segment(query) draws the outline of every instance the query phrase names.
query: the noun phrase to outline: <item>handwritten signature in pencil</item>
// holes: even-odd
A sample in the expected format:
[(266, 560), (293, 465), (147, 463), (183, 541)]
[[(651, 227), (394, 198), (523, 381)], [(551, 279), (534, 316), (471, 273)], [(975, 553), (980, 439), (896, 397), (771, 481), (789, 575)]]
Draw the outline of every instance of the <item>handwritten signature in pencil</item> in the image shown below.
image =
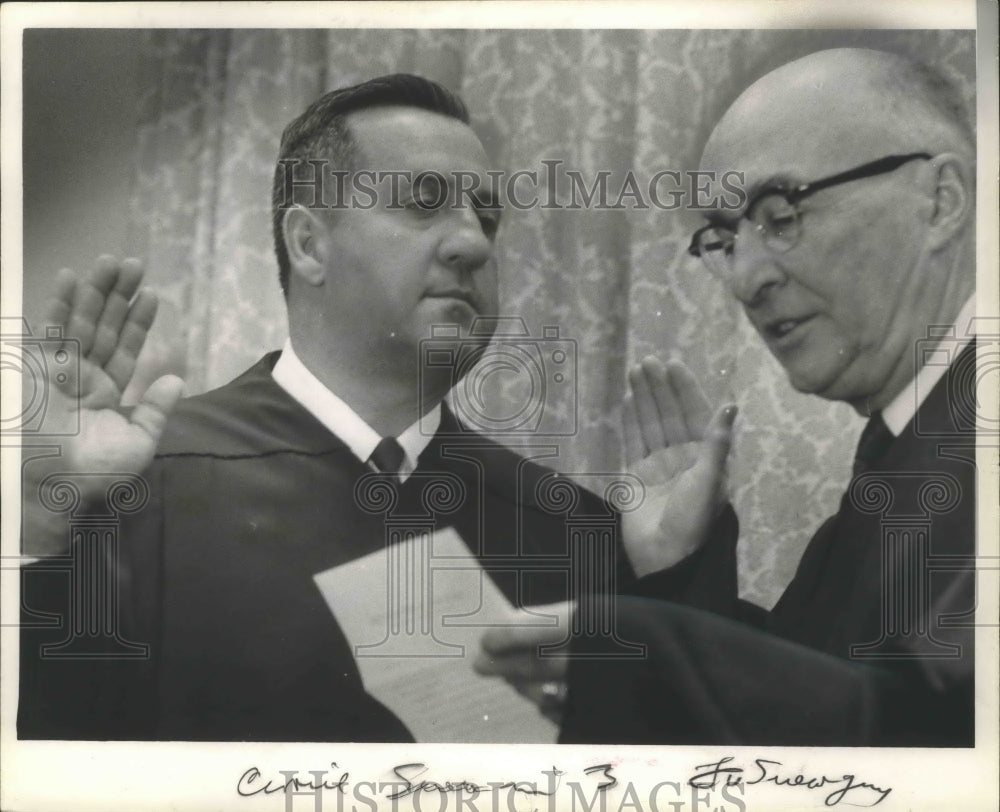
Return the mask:
[(850, 806), (874, 807), (885, 799), (893, 790), (860, 780), (857, 776), (849, 773), (833, 776), (824, 775), (812, 776), (783, 769), (785, 765), (780, 761), (756, 757), (749, 768), (731, 764), (734, 760), (734, 756), (726, 756), (715, 762), (698, 765), (694, 769), (700, 771), (687, 781), (690, 786), (700, 789), (714, 789), (718, 786), (748, 786), (765, 783), (772, 783), (777, 786), (792, 787), (810, 790), (827, 789), (831, 790), (824, 799), (825, 806), (834, 806), (846, 801)]

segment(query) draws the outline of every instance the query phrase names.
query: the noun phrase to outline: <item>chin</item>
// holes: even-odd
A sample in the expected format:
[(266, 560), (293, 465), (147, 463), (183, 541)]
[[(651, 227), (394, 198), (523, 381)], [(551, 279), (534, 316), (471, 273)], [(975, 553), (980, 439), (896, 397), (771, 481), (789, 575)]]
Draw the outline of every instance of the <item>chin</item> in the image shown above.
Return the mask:
[(803, 394), (808, 394), (832, 400), (842, 400), (837, 391), (838, 387), (838, 377), (828, 375), (817, 375), (817, 370), (813, 369), (801, 371), (786, 370), (790, 385), (797, 391)]
[(807, 380), (796, 380), (790, 376), (790, 381), (792, 385), (798, 392), (815, 396), (825, 400), (846, 403), (857, 410), (859, 403), (863, 405), (868, 401), (868, 395), (858, 393), (863, 389), (856, 380), (852, 382), (839, 377), (821, 380), (814, 378)]
[(851, 349), (845, 349), (843, 353), (828, 347), (826, 352), (812, 352), (810, 357), (801, 357), (794, 359), (795, 363), (783, 365), (791, 385), (799, 392), (833, 400), (850, 402), (857, 397), (857, 390), (863, 388), (863, 374), (859, 376), (859, 355)]

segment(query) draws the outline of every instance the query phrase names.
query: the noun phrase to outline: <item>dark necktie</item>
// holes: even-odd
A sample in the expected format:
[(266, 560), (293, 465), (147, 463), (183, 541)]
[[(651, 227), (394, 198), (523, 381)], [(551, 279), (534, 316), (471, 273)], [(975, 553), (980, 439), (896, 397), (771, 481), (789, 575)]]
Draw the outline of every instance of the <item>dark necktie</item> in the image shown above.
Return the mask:
[[(806, 643), (811, 632), (802, 623), (803, 609), (829, 599), (827, 594), (822, 591), (823, 584), (829, 583), (835, 549), (845, 543), (841, 525), (857, 514), (850, 487), (842, 498), (838, 513), (827, 519), (814, 535), (803, 555), (795, 577), (772, 612), (775, 633)], [(876, 465), (894, 439), (879, 412), (871, 416), (860, 437), (854, 461), (852, 478), (856, 478)], [(816, 641), (811, 641), (809, 645), (816, 645)]]
[(394, 437), (386, 437), (380, 441), (370, 456), (368, 462), (379, 472), (398, 476), (400, 469), (405, 458), (405, 453), (402, 447)]
[(888, 449), (895, 438), (885, 423), (880, 413), (876, 412), (871, 416), (860, 437), (853, 467), (853, 476), (856, 477), (871, 468)]

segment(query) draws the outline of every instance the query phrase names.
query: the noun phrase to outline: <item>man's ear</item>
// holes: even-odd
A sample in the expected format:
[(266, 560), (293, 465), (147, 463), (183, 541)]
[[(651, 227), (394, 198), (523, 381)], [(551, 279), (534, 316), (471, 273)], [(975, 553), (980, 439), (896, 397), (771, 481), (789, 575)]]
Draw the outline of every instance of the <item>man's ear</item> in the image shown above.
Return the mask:
[(927, 190), (931, 201), (927, 223), (929, 241), (933, 249), (942, 248), (950, 242), (972, 215), (974, 208), (974, 191), (973, 170), (968, 161), (958, 153), (941, 153), (928, 162)]
[(326, 268), (323, 260), (322, 241), (325, 230), (318, 213), (301, 206), (296, 205), (288, 208), (284, 214), (282, 223), (291, 272), (295, 276), (312, 286), (322, 285), (326, 277)]

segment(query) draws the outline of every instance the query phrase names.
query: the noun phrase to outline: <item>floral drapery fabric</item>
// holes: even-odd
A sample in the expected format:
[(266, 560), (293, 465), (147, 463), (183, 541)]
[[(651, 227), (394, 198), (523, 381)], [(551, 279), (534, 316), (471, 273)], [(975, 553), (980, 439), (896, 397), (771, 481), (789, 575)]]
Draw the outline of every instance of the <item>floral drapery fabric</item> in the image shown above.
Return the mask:
[[(513, 446), (556, 445), (559, 453), (546, 461), (570, 475), (621, 470), (620, 415), (627, 363), (650, 353), (688, 362), (713, 400), (734, 399), (741, 408), (730, 470), (732, 500), (741, 518), (740, 589), (748, 599), (770, 606), (791, 576), (806, 542), (843, 490), (861, 420), (846, 406), (796, 394), (723, 288), (684, 252), (698, 216), (672, 204), (671, 184), (661, 175), (659, 206), (649, 199), (649, 182), (658, 172), (696, 169), (701, 146), (721, 112), (752, 79), (785, 62), (823, 47), (879, 47), (917, 56), (948, 73), (971, 102), (974, 94), (974, 35), (969, 31), (481, 30), (163, 30), (148, 33), (143, 82), (129, 249), (145, 259), (163, 305), (150, 349), (161, 367), (184, 375), (191, 393), (221, 384), (282, 343), (288, 330), (271, 243), (269, 201), (271, 178), (281, 129), (312, 100), (327, 90), (390, 72), (415, 72), (444, 83), (466, 99), (477, 131), (501, 169), (536, 171), (543, 194), (548, 170), (563, 197), (570, 191), (568, 171), (577, 172), (588, 188), (606, 172), (608, 207), (525, 206), (506, 210), (499, 245), (503, 312), (522, 318), (543, 365), (554, 340), (567, 351), (572, 374), (559, 385), (546, 378), (545, 405), (559, 435), (542, 441), (528, 433), (504, 437)], [(502, 414), (515, 409), (524, 392), (495, 375), (484, 394)], [(640, 194), (621, 195), (631, 172)]]

